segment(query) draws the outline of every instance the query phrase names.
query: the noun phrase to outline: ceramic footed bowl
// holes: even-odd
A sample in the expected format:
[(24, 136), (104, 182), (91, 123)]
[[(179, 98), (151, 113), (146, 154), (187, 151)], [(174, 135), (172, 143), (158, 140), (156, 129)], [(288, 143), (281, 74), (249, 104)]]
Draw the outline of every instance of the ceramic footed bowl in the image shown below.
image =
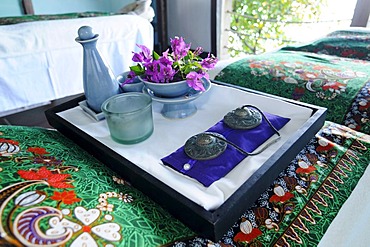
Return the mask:
[(189, 92), (191, 88), (192, 87), (189, 87), (186, 81), (186, 80), (168, 83), (161, 83), (149, 82), (144, 79), (141, 77), (138, 78), (144, 83), (145, 87), (149, 89), (158, 97), (172, 98), (182, 96)]

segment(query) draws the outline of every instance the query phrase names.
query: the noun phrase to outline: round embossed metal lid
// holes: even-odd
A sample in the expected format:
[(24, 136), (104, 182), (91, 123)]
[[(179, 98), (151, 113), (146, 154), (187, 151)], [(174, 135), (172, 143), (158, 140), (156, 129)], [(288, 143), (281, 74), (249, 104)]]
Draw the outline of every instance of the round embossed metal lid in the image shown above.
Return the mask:
[(227, 143), (223, 140), (225, 139), (221, 134), (213, 132), (205, 132), (198, 134), (191, 137), (186, 141), (184, 148), (185, 153), (192, 159), (201, 160), (207, 160), (212, 159), (217, 157), (225, 151), (227, 147)]
[(225, 124), (229, 127), (233, 129), (251, 129), (257, 127), (262, 121), (262, 114), (257, 110), (251, 107), (242, 107), (234, 110), (226, 114), (223, 119)]

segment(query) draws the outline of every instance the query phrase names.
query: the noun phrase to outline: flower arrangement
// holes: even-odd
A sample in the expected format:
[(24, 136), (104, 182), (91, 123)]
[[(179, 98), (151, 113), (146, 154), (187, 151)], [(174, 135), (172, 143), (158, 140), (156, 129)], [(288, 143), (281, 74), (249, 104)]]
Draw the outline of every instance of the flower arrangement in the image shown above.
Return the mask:
[(146, 80), (157, 83), (169, 83), (183, 80), (187, 81), (188, 86), (198, 91), (206, 91), (201, 80), (203, 77), (209, 80), (208, 70), (213, 69), (218, 59), (209, 53), (207, 57), (203, 59), (199, 55), (204, 51), (200, 46), (194, 51), (190, 50), (190, 44), (186, 44), (183, 38), (175, 37), (174, 39), (170, 39), (172, 53), (168, 49), (160, 55), (154, 51), (152, 53), (150, 49), (143, 45), (137, 45), (142, 51), (134, 54), (132, 60), (138, 64), (130, 67), (130, 71), (126, 79), (122, 84), (130, 83), (134, 80), (136, 76), (141, 76)]

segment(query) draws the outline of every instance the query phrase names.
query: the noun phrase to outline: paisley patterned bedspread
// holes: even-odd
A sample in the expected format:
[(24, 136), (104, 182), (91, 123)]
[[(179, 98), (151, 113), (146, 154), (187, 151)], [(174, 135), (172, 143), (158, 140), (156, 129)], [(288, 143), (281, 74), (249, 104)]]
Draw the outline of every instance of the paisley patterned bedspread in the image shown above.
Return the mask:
[(214, 78), (216, 80), (300, 101), (328, 108), (327, 120), (335, 122), (365, 133), (370, 133), (370, 48), (369, 44), (370, 36), (370, 31), (348, 31), (336, 31), (324, 38), (307, 45), (288, 47), (275, 52), (246, 57), (228, 65)]
[(335, 31), (318, 40), (311, 42), (307, 44), (291, 46), (284, 47), (282, 50), (303, 51), (337, 56), (365, 60), (370, 60), (369, 46), (370, 38), (370, 30), (365, 28), (351, 28), (353, 29)]
[[(342, 205), (350, 195), (370, 162), (370, 136), (331, 122), (326, 122), (321, 130), (296, 157), (252, 206), (245, 211), (219, 242), (214, 243), (197, 235), (144, 195), (57, 131), (44, 129), (15, 126), (0, 126), (0, 245), (12, 244), (12, 246), (36, 245), (61, 246), (182, 246), (316, 246), (337, 214)], [(356, 231), (354, 223), (352, 231)]]

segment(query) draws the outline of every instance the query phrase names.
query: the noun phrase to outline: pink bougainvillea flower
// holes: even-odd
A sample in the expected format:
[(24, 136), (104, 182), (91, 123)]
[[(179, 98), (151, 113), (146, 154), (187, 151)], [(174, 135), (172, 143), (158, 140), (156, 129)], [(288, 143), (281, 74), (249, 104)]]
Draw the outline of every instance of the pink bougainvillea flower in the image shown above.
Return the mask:
[(203, 48), (201, 47), (197, 47), (193, 54), (195, 55), (193, 56), (199, 56), (202, 52), (203, 54)]
[(190, 49), (191, 44), (187, 44), (185, 43), (183, 38), (181, 37), (176, 37), (173, 39), (171, 38), (170, 40), (171, 46), (174, 56), (175, 60), (179, 60), (187, 55), (187, 54)]
[(73, 188), (75, 187), (65, 180), (70, 177), (70, 174), (66, 174), (54, 173), (43, 166), (38, 171), (28, 170), (19, 170), (18, 173), (23, 179), (30, 180), (42, 180), (46, 181), (49, 185), (55, 188)]
[(136, 76), (135, 72), (134, 71), (130, 71), (127, 75), (126, 80), (120, 85), (122, 86), (126, 84), (131, 83), (133, 82)]
[(150, 49), (144, 45), (137, 45), (141, 50), (142, 51), (138, 53), (134, 53), (132, 60), (135, 62), (150, 62), (152, 58)]
[(189, 86), (195, 89), (196, 90), (201, 91), (205, 91), (205, 89), (201, 80), (202, 77), (204, 77), (204, 74), (202, 74), (192, 71), (186, 76), (186, 80)]
[(69, 191), (65, 191), (65, 189), (63, 192), (59, 192), (55, 191), (54, 192), (53, 196), (50, 197), (52, 200), (61, 201), (65, 204), (73, 204), (73, 203), (81, 201), (81, 198), (77, 198), (77, 196), (73, 190)]
[(167, 83), (172, 81), (174, 76), (176, 72), (172, 67), (172, 63), (166, 56), (162, 57), (158, 60), (154, 60), (153, 62), (145, 64), (147, 79), (148, 79), (153, 82), (162, 83)]
[[(210, 54), (206, 58), (202, 59), (200, 55), (204, 50), (198, 46), (194, 52), (190, 50), (192, 44), (187, 44), (182, 37), (175, 37), (174, 39), (170, 39), (171, 47), (171, 53), (168, 49), (160, 55), (153, 51), (151, 54), (149, 49), (143, 45), (138, 45), (142, 52), (134, 53), (132, 60), (138, 64), (130, 67), (130, 71), (137, 76), (141, 76), (141, 78), (150, 82), (161, 83), (168, 83), (186, 80), (189, 86), (198, 91), (205, 91), (202, 80), (200, 79), (204, 78), (209, 79), (208, 70), (213, 69), (218, 61), (217, 58)], [(132, 82), (131, 78), (127, 78), (121, 85)]]
[(26, 150), (29, 152), (31, 152), (36, 155), (36, 154), (39, 155), (43, 155), (48, 154), (50, 153), (46, 151), (45, 148), (37, 147), (30, 147)]
[(171, 82), (173, 79), (176, 72), (170, 65), (159, 64), (159, 68), (158, 80), (161, 82)]
[(213, 69), (218, 61), (219, 60), (212, 55), (211, 56), (209, 52), (207, 58), (203, 59), (202, 63), (201, 61), (201, 66), (206, 69)]

